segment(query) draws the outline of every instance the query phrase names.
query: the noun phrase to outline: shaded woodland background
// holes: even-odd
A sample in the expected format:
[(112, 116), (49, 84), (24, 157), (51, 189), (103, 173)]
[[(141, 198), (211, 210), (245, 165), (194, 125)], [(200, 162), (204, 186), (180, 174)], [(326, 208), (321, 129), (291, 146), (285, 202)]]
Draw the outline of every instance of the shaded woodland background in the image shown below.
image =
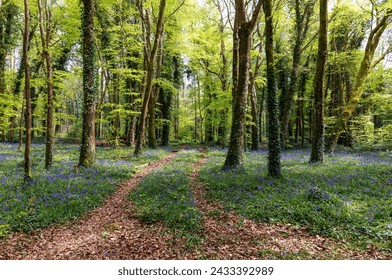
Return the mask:
[(350, 147), (369, 149), (390, 149), (392, 144), (391, 51), (391, 1), (329, 1), (329, 8), (326, 1), (231, 1), (227, 0), (191, 1), (147, 1), (128, 0), (120, 1), (54, 1), (48, 0), (28, 1), (7, 0), (0, 2), (0, 141), (15, 142), (35, 141), (46, 143), (46, 168), (51, 166), (55, 141), (81, 143), (80, 165), (88, 165), (94, 153), (95, 139), (101, 144), (113, 146), (124, 145), (135, 146), (134, 154), (141, 154), (143, 145), (154, 148), (160, 145), (189, 142), (213, 144), (229, 148), (225, 168), (241, 167), (243, 150), (257, 150), (268, 143), (278, 176), (280, 149), (313, 146), (318, 145), (319, 155), (310, 161), (321, 161), (324, 150), (332, 152), (337, 143)]

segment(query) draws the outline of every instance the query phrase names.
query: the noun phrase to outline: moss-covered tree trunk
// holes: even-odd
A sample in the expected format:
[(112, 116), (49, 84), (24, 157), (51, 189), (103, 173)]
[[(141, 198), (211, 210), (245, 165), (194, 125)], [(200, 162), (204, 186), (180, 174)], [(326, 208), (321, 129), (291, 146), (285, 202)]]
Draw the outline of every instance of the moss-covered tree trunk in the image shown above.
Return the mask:
[(325, 80), (325, 72), (328, 50), (328, 0), (320, 0), (320, 26), (318, 42), (318, 52), (316, 66), (316, 71), (314, 79), (314, 111), (313, 128), (312, 147), (310, 159), (310, 163), (319, 162), (323, 162), (324, 150), (324, 132), (325, 128), (324, 126)]
[(266, 125), (265, 124), (265, 116), (264, 118), (265, 110), (265, 101), (266, 93), (265, 86), (262, 90), (261, 96), (260, 99), (258, 106), (258, 121), (259, 139), (259, 143), (261, 144), (263, 140), (262, 137), (266, 135), (265, 130)]
[(46, 68), (47, 97), (47, 104), (46, 127), (46, 138), (45, 161), (45, 168), (48, 169), (51, 167), (53, 159), (54, 141), (54, 131), (53, 116), (54, 108), (53, 81), (53, 77), (52, 56), (50, 51), (51, 29), (51, 7), (50, 1), (46, 0), (44, 8), (43, 6), (42, 0), (38, 0), (40, 34), (44, 60), (45, 60)]
[(281, 151), (280, 134), (279, 111), (279, 105), (277, 96), (274, 61), (274, 38), (272, 10), (271, 0), (265, 0), (263, 6), (265, 17), (265, 45), (267, 69), (267, 99), (268, 121), (268, 146), (269, 150), (268, 161), (268, 172), (270, 176), (275, 177), (281, 176)]
[(82, 0), (83, 7), (82, 8), (82, 29), (83, 73), (83, 118), (82, 139), (79, 162), (79, 166), (89, 166), (93, 164), (95, 160), (95, 71), (94, 32), (94, 0)]
[(30, 180), (31, 176), (30, 152), (31, 148), (31, 132), (32, 114), (31, 107), (30, 84), (30, 69), (28, 52), (29, 50), (29, 45), (30, 23), (30, 15), (29, 2), (28, 0), (24, 0), (24, 13), (25, 23), (23, 39), (23, 53), (24, 61), (23, 61), (25, 73), (25, 87), (24, 92), (26, 104), (25, 131), (26, 129), (25, 138), (24, 165), (24, 175), (25, 181)]
[(234, 38), (238, 38), (238, 50), (233, 49), (233, 56), (235, 51), (238, 51), (238, 60), (233, 59), (233, 76), (236, 76), (237, 81), (236, 84), (233, 77), (232, 104), (232, 122), (229, 146), (225, 162), (223, 168), (224, 170), (242, 168), (243, 161), (244, 137), (246, 105), (249, 77), (250, 52), (251, 46), (251, 36), (260, 12), (262, 1), (260, 0), (255, 7), (250, 21), (247, 21), (246, 16), (246, 6), (244, 0), (236, 0), (235, 3), (235, 20), (237, 28), (234, 29)]
[(333, 152), (335, 149), (340, 136), (345, 130), (346, 125), (359, 103), (362, 95), (366, 80), (372, 67), (373, 58), (381, 37), (388, 25), (392, 16), (392, 10), (390, 9), (385, 12), (385, 14), (377, 21), (378, 23), (374, 29), (372, 29), (369, 35), (365, 50), (364, 56), (359, 69), (354, 87), (348, 96), (348, 100), (346, 104), (343, 108), (340, 115), (335, 122), (327, 140), (327, 145), (326, 150), (329, 152)]

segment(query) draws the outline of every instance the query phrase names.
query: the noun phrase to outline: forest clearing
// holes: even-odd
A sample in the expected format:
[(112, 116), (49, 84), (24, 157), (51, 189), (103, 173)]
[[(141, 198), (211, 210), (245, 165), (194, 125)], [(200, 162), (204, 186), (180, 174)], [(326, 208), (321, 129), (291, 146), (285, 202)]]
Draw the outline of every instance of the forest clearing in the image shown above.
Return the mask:
[(363, 0), (169, 0), (2, 0), (0, 8), (0, 260), (72, 259), (83, 260), (169, 259), (174, 260), (291, 260), (295, 259), (392, 260), (392, 2)]

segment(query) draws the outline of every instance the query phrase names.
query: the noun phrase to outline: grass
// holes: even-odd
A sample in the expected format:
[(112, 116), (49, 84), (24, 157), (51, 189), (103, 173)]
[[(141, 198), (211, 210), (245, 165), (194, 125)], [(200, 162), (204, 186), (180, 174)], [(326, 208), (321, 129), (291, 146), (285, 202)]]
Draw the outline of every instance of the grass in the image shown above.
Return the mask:
[(140, 157), (131, 157), (131, 148), (96, 148), (96, 164), (90, 168), (79, 168), (78, 173), (75, 172), (75, 166), (78, 161), (79, 147), (75, 145), (58, 145), (54, 154), (53, 166), (49, 171), (44, 169), (44, 145), (34, 145), (32, 149), (32, 180), (28, 183), (23, 182), (24, 173), (23, 168), (23, 152), (17, 152), (17, 146), (10, 144), (0, 144), (0, 237), (5, 236), (12, 231), (30, 231), (36, 228), (52, 225), (75, 219), (87, 211), (100, 205), (107, 196), (115, 191), (117, 183), (133, 176), (139, 166), (159, 159), (168, 154), (166, 150), (146, 150)]
[(130, 197), (136, 209), (136, 214), (143, 222), (150, 223), (154, 223), (160, 221), (164, 222), (169, 228), (179, 230), (184, 233), (197, 231), (200, 227), (201, 223), (201, 216), (200, 211), (196, 208), (192, 193), (189, 186), (190, 182), (188, 174), (192, 171), (191, 165), (199, 159), (200, 155), (196, 150), (183, 150), (178, 153), (171, 163), (155, 170), (145, 177), (140, 183), (134, 192), (131, 193)]
[(306, 227), (314, 233), (349, 241), (356, 246), (365, 246), (372, 245), (386, 251), (392, 251), (392, 158), (390, 153), (363, 153), (341, 152), (331, 156), (327, 156), (324, 164), (308, 164), (309, 153), (305, 151), (287, 151), (283, 153), (282, 164), (283, 178), (273, 179), (267, 176), (267, 151), (262, 151), (255, 153), (246, 153), (244, 171), (232, 171), (226, 172), (220, 171), (225, 157), (225, 152), (211, 151), (209, 160), (200, 173), (200, 180), (206, 184), (208, 197), (224, 202), (226, 210), (234, 210), (239, 214), (255, 220), (273, 223), (288, 223)]

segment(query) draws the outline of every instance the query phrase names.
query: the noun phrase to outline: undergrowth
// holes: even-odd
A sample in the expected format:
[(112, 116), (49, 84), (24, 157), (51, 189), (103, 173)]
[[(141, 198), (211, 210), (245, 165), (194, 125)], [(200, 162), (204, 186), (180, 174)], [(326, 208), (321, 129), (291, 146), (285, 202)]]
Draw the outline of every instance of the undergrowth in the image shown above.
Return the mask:
[(0, 144), (0, 237), (4, 237), (12, 231), (30, 231), (37, 228), (73, 220), (89, 210), (100, 205), (107, 196), (114, 192), (118, 182), (132, 177), (139, 167), (150, 162), (158, 160), (169, 153), (164, 150), (146, 150), (140, 157), (131, 157), (132, 152), (130, 148), (96, 148), (96, 164), (89, 168), (78, 168), (77, 173), (74, 166), (78, 163), (79, 147), (75, 145), (58, 145), (54, 154), (53, 167), (49, 170), (44, 170), (44, 145), (34, 145), (32, 149), (32, 180), (26, 184), (23, 180), (24, 176), (23, 165), (23, 152), (17, 152), (17, 145)]
[(392, 160), (388, 153), (361, 153), (341, 152), (332, 156), (327, 156), (324, 164), (309, 164), (309, 153), (305, 151), (287, 151), (283, 153), (282, 162), (283, 177), (279, 179), (271, 179), (267, 173), (267, 151), (247, 153), (244, 160), (245, 164), (243, 171), (233, 171), (225, 172), (221, 170), (226, 153), (214, 151), (209, 154), (210, 158), (200, 173), (200, 180), (206, 184), (208, 198), (222, 201), (227, 211), (233, 210), (241, 215), (259, 221), (274, 223), (283, 223), (306, 227), (313, 232), (352, 242), (356, 246), (367, 246), (372, 245), (387, 251), (392, 251)]
[(201, 223), (201, 212), (196, 208), (193, 196), (189, 186), (190, 182), (188, 175), (192, 171), (191, 164), (195, 162), (199, 159), (200, 155), (196, 150), (181, 150), (169, 164), (159, 168), (147, 175), (139, 184), (135, 191), (131, 193), (130, 198), (135, 208), (137, 216), (145, 223), (154, 223), (160, 221), (164, 222), (169, 228), (179, 230), (184, 233), (197, 231), (200, 227)]

